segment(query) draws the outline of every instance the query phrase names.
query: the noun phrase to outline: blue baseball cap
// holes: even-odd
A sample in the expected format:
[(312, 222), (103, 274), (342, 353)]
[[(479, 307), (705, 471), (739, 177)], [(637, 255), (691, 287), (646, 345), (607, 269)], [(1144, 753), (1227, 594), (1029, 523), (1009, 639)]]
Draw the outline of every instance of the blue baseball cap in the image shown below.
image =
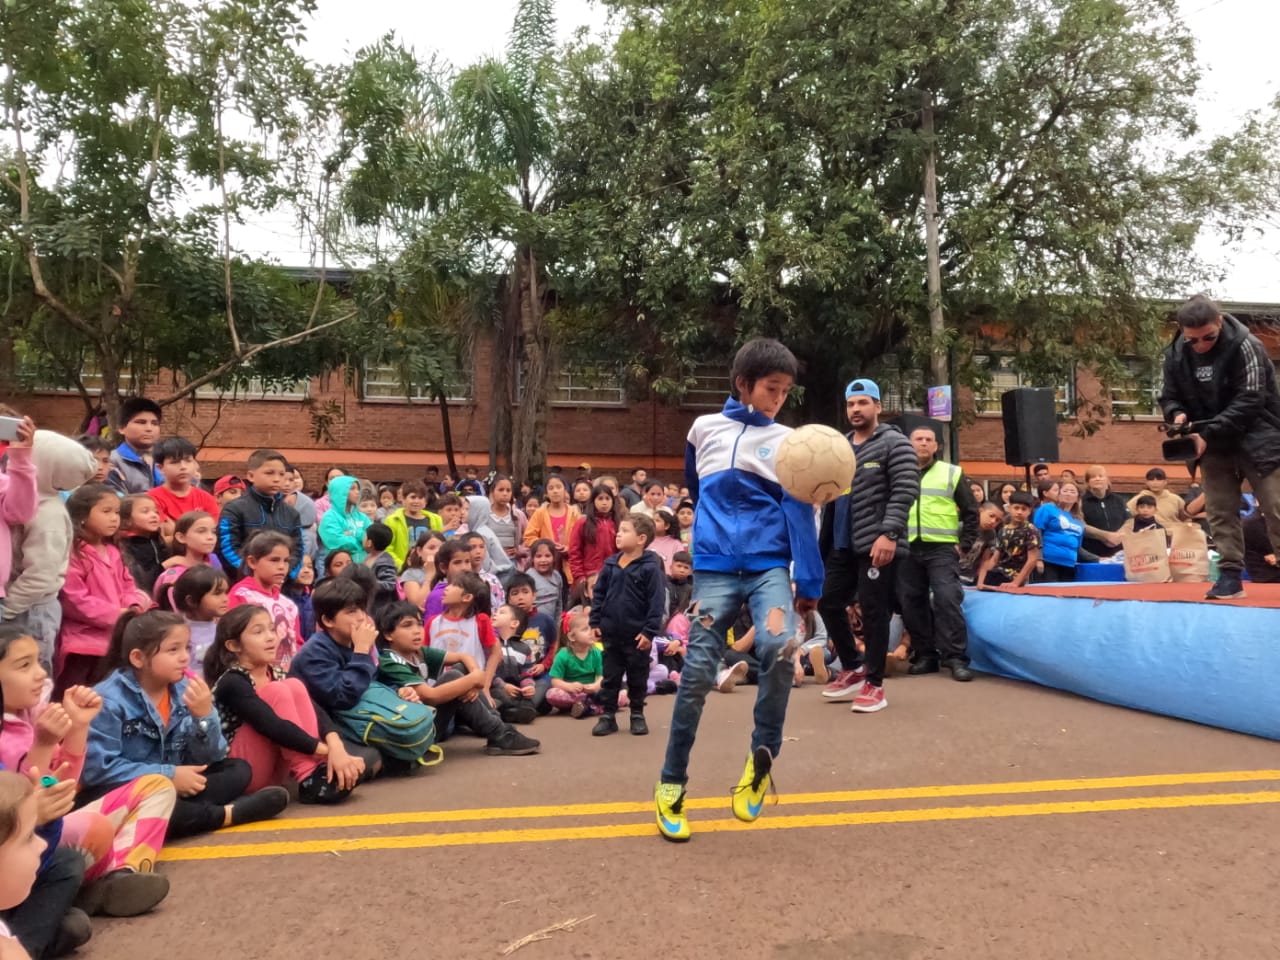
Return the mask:
[(845, 394), (846, 400), (862, 395), (868, 396), (879, 403), (881, 399), (880, 389), (874, 381), (864, 378), (852, 380), (846, 387)]

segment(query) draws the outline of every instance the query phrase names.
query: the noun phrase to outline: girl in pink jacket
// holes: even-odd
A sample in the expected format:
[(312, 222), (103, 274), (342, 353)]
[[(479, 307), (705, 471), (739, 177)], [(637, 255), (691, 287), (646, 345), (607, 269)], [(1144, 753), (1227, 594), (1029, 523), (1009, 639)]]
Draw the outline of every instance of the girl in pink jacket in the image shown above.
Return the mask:
[[(0, 471), (0, 611), (3, 610), (6, 585), (10, 577), (13, 551), (11, 528), (25, 526), (34, 518), (38, 501), (35, 464), (32, 459), (32, 445), (35, 427), (30, 418), (24, 418), (18, 429), (18, 440), (8, 443), (0, 442), (0, 456), (7, 454), (7, 467)], [(4, 406), (0, 411), (0, 415), (17, 415)]]
[(67, 688), (78, 685), (92, 686), (107, 676), (106, 659), (114, 626), (121, 615), (130, 610), (145, 611), (153, 605), (149, 596), (137, 587), (112, 539), (120, 526), (120, 500), (115, 491), (103, 484), (87, 484), (75, 490), (67, 502), (67, 510), (73, 525), (74, 541), (61, 594), (63, 617), (55, 661), (55, 697), (59, 698)]

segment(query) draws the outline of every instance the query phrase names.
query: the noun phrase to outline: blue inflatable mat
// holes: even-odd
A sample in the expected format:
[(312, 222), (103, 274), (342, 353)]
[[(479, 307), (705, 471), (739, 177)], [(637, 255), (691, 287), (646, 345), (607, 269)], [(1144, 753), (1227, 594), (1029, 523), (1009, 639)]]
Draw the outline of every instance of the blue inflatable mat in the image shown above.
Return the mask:
[(964, 603), (971, 657), (975, 669), (1075, 693), (1092, 699), (1273, 739), (1280, 738), (1280, 610), (1196, 603), (1117, 600), (967, 590)]

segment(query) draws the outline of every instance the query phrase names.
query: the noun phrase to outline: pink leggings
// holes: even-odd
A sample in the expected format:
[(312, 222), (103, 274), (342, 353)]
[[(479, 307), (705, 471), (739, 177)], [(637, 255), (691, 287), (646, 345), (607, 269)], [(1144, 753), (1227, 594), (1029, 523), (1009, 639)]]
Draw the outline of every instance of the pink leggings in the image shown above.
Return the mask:
[(125, 869), (150, 873), (160, 852), (177, 795), (172, 782), (161, 774), (148, 774), (115, 789), (64, 818), (61, 845), (79, 850), (86, 859), (86, 880), (93, 880), (118, 870)]
[[(252, 778), (246, 792), (252, 793), (269, 786), (282, 784), (288, 773), (300, 782), (312, 774), (324, 761), (312, 754), (303, 754), (283, 747), (242, 722), (230, 744), (229, 757), (246, 760), (252, 770)], [(294, 677), (270, 682), (256, 690), (257, 694), (282, 720), (289, 721), (318, 739), (318, 724), (314, 707), (303, 683)]]

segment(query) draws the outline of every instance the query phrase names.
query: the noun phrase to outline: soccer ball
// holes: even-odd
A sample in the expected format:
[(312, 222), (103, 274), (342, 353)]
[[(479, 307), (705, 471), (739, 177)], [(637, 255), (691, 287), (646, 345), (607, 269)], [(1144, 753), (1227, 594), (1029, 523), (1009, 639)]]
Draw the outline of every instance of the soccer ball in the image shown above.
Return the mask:
[(779, 482), (792, 496), (801, 501), (817, 505), (828, 503), (849, 490), (856, 466), (856, 459), (849, 440), (831, 427), (809, 423), (790, 432), (780, 445), (776, 457), (776, 471)]

